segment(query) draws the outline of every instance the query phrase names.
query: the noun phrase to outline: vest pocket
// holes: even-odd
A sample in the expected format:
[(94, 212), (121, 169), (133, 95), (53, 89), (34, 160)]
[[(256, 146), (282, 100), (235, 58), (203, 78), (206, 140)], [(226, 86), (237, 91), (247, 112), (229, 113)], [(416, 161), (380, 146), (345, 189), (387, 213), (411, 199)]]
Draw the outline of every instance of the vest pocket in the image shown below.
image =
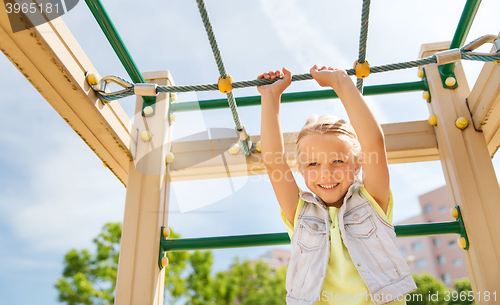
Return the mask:
[(324, 221), (320, 219), (314, 218), (300, 218), (299, 220), (298, 243), (301, 249), (307, 251), (312, 251), (320, 249), (323, 245), (325, 241), (326, 229), (326, 225)]
[(344, 216), (344, 222), (345, 230), (352, 236), (358, 238), (369, 238), (376, 230), (376, 226), (373, 219), (368, 210), (366, 204), (349, 211), (350, 212)]

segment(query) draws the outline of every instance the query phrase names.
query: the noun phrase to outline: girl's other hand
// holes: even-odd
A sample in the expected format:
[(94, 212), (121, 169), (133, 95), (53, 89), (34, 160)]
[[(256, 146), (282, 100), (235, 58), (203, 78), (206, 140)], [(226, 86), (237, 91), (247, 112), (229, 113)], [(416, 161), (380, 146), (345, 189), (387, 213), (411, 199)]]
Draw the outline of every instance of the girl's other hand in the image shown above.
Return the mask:
[(332, 87), (335, 91), (337, 85), (343, 81), (348, 80), (352, 83), (352, 81), (347, 74), (345, 70), (337, 69), (330, 67), (322, 66), (324, 67), (320, 68), (315, 64), (310, 70), (310, 72), (313, 77), (318, 83), (321, 87)]
[(291, 72), (285, 68), (283, 68), (282, 71), (278, 70), (274, 71), (270, 71), (262, 74), (257, 77), (257, 79), (263, 79), (274, 80), (281, 77), (283, 78), (271, 84), (256, 87), (261, 95), (273, 95), (279, 97), (283, 92), (291, 83)]

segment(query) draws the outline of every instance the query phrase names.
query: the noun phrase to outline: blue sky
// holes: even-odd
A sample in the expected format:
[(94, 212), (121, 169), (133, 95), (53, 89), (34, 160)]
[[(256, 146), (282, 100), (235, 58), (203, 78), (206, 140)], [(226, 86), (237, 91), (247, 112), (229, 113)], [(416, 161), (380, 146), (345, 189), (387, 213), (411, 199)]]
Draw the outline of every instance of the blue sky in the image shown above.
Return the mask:
[[(126, 189), (66, 123), (2, 54), (0, 60), (0, 103), (2, 107), (0, 114), (0, 248), (0, 305), (56, 304), (56, 292), (53, 286), (62, 271), (64, 254), (72, 248), (92, 248), (91, 242), (106, 222), (122, 221)], [(357, 56), (361, 7), (361, 1), (211, 1), (207, 4), (226, 69), (237, 81), (252, 79), (262, 72), (287, 67), (295, 74), (306, 73), (314, 63), (349, 69)], [(104, 1), (105, 6), (139, 68), (143, 71), (170, 70), (177, 85), (216, 83), (218, 72), (194, 1), (127, 1)], [(228, 180), (199, 181), (173, 185), (170, 225), (185, 237), (192, 237), (279, 232), (286, 231), (279, 216), (279, 209), (270, 184), (265, 176), (235, 178), (234, 183), (242, 187), (234, 194), (224, 193), (223, 199), (189, 213), (179, 213), (179, 202), (189, 193), (200, 192), (199, 201), (224, 191), (223, 186)], [(371, 10), (367, 58), (373, 66), (416, 59), (421, 43), (451, 40), (465, 2), (448, 0), (398, 1), (373, 2)], [(439, 161), (422, 163), (391, 165), (391, 185), (395, 200), (395, 222), (419, 214), (418, 196), (445, 184)], [(117, 75), (129, 78), (82, 0), (75, 8), (62, 17), (101, 75)], [(367, 101), (381, 123), (387, 123), (428, 119), (427, 104), (418, 92), (367, 97)], [(177, 138), (209, 128), (235, 128), (230, 111), (226, 109), (200, 112), (178, 113), (173, 136)], [(338, 100), (286, 104), (282, 110), (283, 131), (298, 131), (310, 114), (330, 113), (347, 117)], [(500, 3), (495, 0), (483, 0), (467, 42), (485, 34), (498, 34), (500, 23), (496, 12), (500, 11)], [(215, 250), (215, 270), (226, 269), (234, 256), (254, 258), (265, 253), (267, 248)], [(371, 75), (364, 84), (371, 85), (418, 80), (416, 69)], [(260, 106), (239, 108), (241, 119), (250, 135), (260, 135)], [(287, 92), (321, 89), (313, 80), (293, 83)], [(481, 68), (481, 64), (465, 62), (465, 67), (471, 88)], [(179, 95), (179, 100), (222, 98), (221, 92)], [(129, 116), (133, 117), (134, 97), (120, 101)], [(235, 90), (235, 96), (258, 95), (256, 88)]]

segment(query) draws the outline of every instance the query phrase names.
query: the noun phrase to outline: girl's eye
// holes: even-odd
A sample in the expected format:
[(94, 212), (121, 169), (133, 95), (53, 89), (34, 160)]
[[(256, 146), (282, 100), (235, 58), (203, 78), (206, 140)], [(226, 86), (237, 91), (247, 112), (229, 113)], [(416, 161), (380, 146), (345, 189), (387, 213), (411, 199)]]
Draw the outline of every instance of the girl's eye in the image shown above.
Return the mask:
[(342, 160), (336, 160), (331, 163), (333, 164), (340, 164), (345, 162)]
[(308, 165), (311, 166), (316, 166), (317, 164), (317, 162), (312, 162)]

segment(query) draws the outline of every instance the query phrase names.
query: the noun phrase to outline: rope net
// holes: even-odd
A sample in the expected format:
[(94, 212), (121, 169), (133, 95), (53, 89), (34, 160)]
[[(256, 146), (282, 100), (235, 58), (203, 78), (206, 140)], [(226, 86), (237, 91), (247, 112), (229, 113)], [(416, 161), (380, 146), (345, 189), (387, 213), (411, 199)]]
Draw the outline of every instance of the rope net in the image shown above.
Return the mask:
[[(219, 72), (221, 80), (230, 77), (226, 71), (209, 16), (204, 0), (196, 0), (197, 4), (207, 35)], [(366, 49), (368, 33), (368, 23), (370, 8), (370, 0), (363, 0), (361, 22), (359, 46), (358, 63), (363, 64), (366, 60)], [(370, 67), (370, 73), (375, 73), (412, 68), (424, 65), (437, 63), (437, 57), (434, 55), (426, 58), (410, 61)], [(243, 125), (240, 120), (235, 99), (231, 90), (227, 95), (228, 104), (231, 109), (233, 119), (240, 137), (243, 149), (246, 155), (250, 155), (251, 149), (249, 144), (250, 138), (246, 133)], [(103, 90), (98, 90), (97, 87), (93, 86), (99, 98), (103, 101), (108, 102), (129, 96), (134, 95), (134, 84), (115, 76), (113, 76), (120, 80), (120, 85), (124, 86), (124, 89), (113, 93), (107, 93)], [(203, 84), (199, 85), (173, 86), (157, 86), (156, 92), (182, 92), (205, 91), (214, 91), (219, 90), (219, 84)], [(495, 54), (478, 54), (471, 51), (466, 51), (467, 47), (482, 39), (484, 36), (477, 39), (465, 47), (459, 49), (461, 59), (488, 62), (500, 61), (500, 50)], [(258, 79), (235, 82), (232, 83), (232, 88), (243, 88), (264, 85), (273, 83), (280, 78), (274, 80)], [(305, 74), (292, 75), (292, 81), (312, 80), (311, 74), (307, 73)], [(357, 78), (357, 88), (363, 94), (363, 78)], [(355, 69), (345, 69), (347, 75), (356, 75)]]

